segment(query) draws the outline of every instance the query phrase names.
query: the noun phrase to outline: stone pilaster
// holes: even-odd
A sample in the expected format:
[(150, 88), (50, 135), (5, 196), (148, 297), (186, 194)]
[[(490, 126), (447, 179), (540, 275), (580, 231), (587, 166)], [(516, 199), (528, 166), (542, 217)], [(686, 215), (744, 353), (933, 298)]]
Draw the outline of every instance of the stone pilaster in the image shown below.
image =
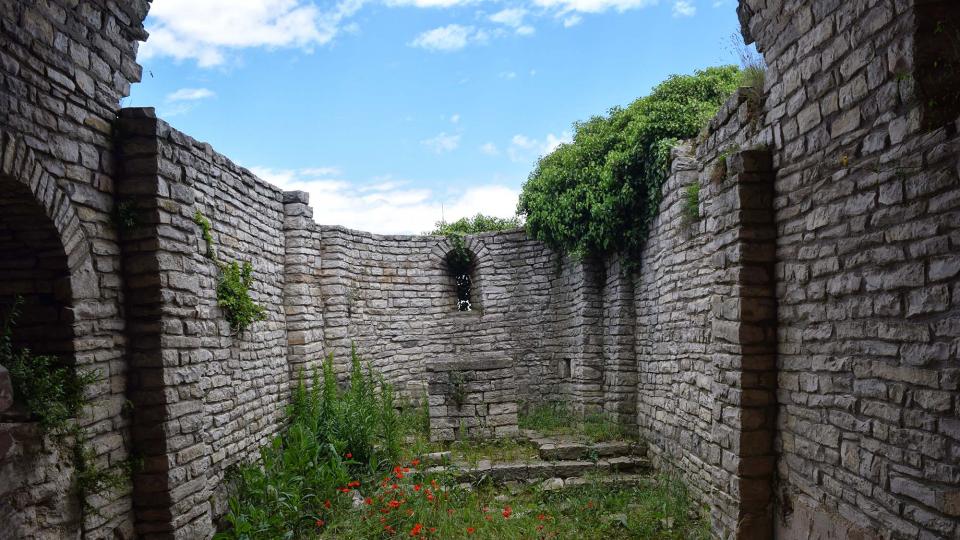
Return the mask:
[(305, 380), (309, 381), (311, 372), (320, 365), (323, 355), (323, 305), (320, 280), (322, 264), (320, 250), (320, 232), (312, 220), (312, 210), (309, 205), (309, 196), (306, 192), (295, 191), (283, 193), (285, 251), (284, 260), (284, 284), (283, 293), (287, 340), (287, 361), (289, 365), (291, 383), (296, 385), (302, 371)]
[(776, 305), (774, 293), (775, 231), (773, 224), (773, 176), (769, 151), (740, 151), (727, 159), (728, 175), (714, 188), (718, 191), (710, 217), (717, 229), (713, 242), (713, 262), (718, 271), (711, 306), (714, 355), (718, 370), (713, 388), (714, 397), (713, 438), (721, 447), (721, 469), (728, 474), (715, 501), (713, 512), (715, 530), (728, 537), (758, 539), (771, 537), (773, 522), (772, 486), (775, 467), (774, 441), (776, 414)]

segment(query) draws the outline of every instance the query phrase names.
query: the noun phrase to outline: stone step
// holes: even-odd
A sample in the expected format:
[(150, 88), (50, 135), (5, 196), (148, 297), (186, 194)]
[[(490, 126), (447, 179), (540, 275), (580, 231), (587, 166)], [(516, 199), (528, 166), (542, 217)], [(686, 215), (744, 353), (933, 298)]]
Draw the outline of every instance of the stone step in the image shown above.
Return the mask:
[(475, 482), (488, 479), (496, 483), (515, 481), (544, 480), (554, 478), (566, 479), (585, 476), (589, 474), (643, 473), (650, 471), (650, 465), (647, 459), (635, 456), (621, 456), (595, 461), (572, 460), (554, 461), (534, 461), (518, 463), (499, 463), (493, 464), (488, 461), (482, 461), (475, 467), (456, 465), (449, 467), (432, 467), (426, 470), (427, 473), (437, 473), (452, 472), (458, 482)]
[(636, 442), (626, 441), (613, 441), (596, 443), (564, 442), (560, 441), (550, 442), (543, 440), (538, 446), (540, 459), (551, 461), (558, 460), (572, 460), (585, 459), (594, 457), (599, 458), (634, 456), (646, 456), (646, 446)]

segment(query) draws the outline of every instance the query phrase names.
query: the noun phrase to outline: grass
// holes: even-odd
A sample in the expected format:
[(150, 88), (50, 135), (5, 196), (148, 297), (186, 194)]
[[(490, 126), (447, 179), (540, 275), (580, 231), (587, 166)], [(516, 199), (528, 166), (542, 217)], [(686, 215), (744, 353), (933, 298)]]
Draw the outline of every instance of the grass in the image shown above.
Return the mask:
[[(537, 483), (506, 486), (460, 484), (452, 471), (429, 472), (423, 457), (428, 453), (449, 448), (455, 461), (523, 461), (537, 458), (532, 445), (512, 440), (436, 444), (429, 441), (427, 405), (397, 407), (389, 387), (362, 366), (354, 354), (350, 387), (337, 389), (330, 360), (324, 363), (323, 374), (316, 374), (310, 390), (301, 384), (289, 409), (290, 427), (262, 450), (259, 461), (238, 468), (232, 476), (238, 491), (230, 500), (224, 528), (216, 539), (335, 539), (464, 538), (497, 539), (627, 538), (688, 539), (709, 538), (709, 531), (682, 483), (675, 478), (655, 477), (635, 486), (616, 486), (596, 481), (560, 491), (543, 491)], [(561, 404), (548, 404), (523, 417), (525, 423), (546, 432), (562, 431), (595, 440), (606, 440), (621, 435), (617, 425), (599, 414), (572, 419)]]
[(607, 539), (709, 539), (709, 527), (697, 511), (682, 483), (669, 477), (656, 477), (638, 486), (614, 487), (597, 482), (561, 491), (544, 491), (535, 486), (526, 486), (508, 497), (494, 486), (486, 485), (473, 490), (451, 484), (441, 476), (422, 476), (410, 467), (368, 488), (360, 487), (356, 498), (364, 502), (355, 508), (346, 495), (331, 503), (331, 509), (314, 523), (319, 538), (354, 539), (416, 537), (436, 538), (521, 539), (555, 539), (576, 538)]
[(700, 199), (700, 185), (699, 181), (694, 181), (685, 188), (684, 213), (687, 219), (692, 222), (700, 220), (700, 211), (699, 207)]
[(526, 413), (521, 414), (518, 419), (520, 429), (530, 429), (549, 436), (569, 436), (585, 442), (599, 442), (624, 439), (626, 435), (620, 425), (604, 413), (595, 413), (579, 414), (572, 411), (563, 403), (557, 402), (530, 405)]

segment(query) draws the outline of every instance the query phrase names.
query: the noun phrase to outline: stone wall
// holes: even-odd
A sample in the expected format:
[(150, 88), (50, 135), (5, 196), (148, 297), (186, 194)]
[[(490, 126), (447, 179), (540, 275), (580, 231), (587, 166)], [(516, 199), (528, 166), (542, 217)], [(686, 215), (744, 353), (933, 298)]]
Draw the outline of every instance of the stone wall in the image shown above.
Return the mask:
[(351, 343), (383, 375), (414, 399), (423, 393), (427, 363), (435, 358), (499, 358), (505, 355), (516, 361), (518, 380), (527, 389), (526, 401), (554, 401), (569, 392), (569, 382), (560, 378), (561, 364), (577, 353), (565, 344), (582, 333), (579, 323), (572, 318), (579, 300), (574, 292), (580, 280), (578, 266), (568, 262), (563, 268), (572, 269), (574, 277), (559, 268), (556, 256), (539, 243), (528, 239), (521, 231), (482, 234), (468, 238), (466, 244), (475, 260), (472, 311), (458, 311), (455, 283), (444, 260), (454, 247), (443, 237), (384, 236), (327, 226), (322, 228), (322, 282), (325, 352), (334, 354), (340, 373), (346, 373)]
[[(114, 206), (115, 176), (113, 123), (119, 103), (142, 72), (135, 62), (138, 41), (147, 37), (141, 24), (149, 5), (147, 1), (4, 0), (0, 2), (0, 205), (4, 208), (0, 231), (0, 309), (4, 310), (15, 293), (26, 299), (21, 343), (43, 351), (46, 345), (33, 324), (47, 317), (58, 322), (47, 327), (57, 346), (45, 350), (60, 353), (64, 360), (82, 370), (96, 371), (102, 379), (89, 390), (90, 404), (78, 420), (84, 431), (84, 445), (96, 455), (94, 461), (101, 469), (119, 465), (129, 457), (129, 418), (123, 414), (128, 370), (119, 244), (110, 216)], [(0, 426), (0, 521), (4, 534), (18, 538), (75, 536), (81, 529), (87, 538), (130, 538), (134, 533), (129, 486), (86, 498), (92, 509), (84, 512), (71, 485), (70, 460), (39, 452), (38, 432), (28, 424), (17, 422)], [(29, 227), (19, 227), (16, 214), (29, 215)]]
[[(69, 461), (35, 451), (43, 445), (33, 424), (9, 410), (0, 423), (0, 519), (14, 537), (86, 535), (91, 538), (205, 538), (224, 507), (224, 468), (246, 459), (282, 427), (282, 411), (297, 377), (332, 352), (343, 374), (352, 342), (372, 365), (414, 399), (423, 395), (432, 362), (513, 365), (518, 403), (566, 399), (578, 412), (610, 412), (645, 438), (659, 467), (682, 471), (711, 514), (717, 537), (833, 538), (838, 537), (948, 538), (960, 535), (960, 257), (960, 126), (937, 81), (936, 65), (951, 65), (952, 37), (960, 4), (943, 0), (740, 0), (744, 36), (757, 42), (769, 65), (762, 94), (742, 89), (723, 106), (703, 136), (678, 150), (637, 272), (628, 272), (617, 258), (571, 261), (516, 231), (475, 235), (465, 241), (474, 259), (474, 311), (457, 311), (455, 283), (444, 262), (453, 245), (443, 237), (378, 235), (314, 224), (305, 193), (284, 193), (141, 109), (118, 110), (118, 102), (141, 73), (134, 58), (148, 4), (143, 1), (0, 1), (0, 309), (19, 294), (27, 300), (17, 342), (102, 374), (79, 421), (100, 467), (118, 466), (134, 454), (144, 461), (131, 486), (89, 497), (90, 513), (72, 493)], [(214, 247), (221, 261), (249, 261), (255, 269), (254, 299), (267, 308), (267, 317), (240, 336), (232, 334), (215, 299), (218, 270), (192, 218), (197, 210), (212, 221)], [(685, 217), (685, 188), (700, 183), (699, 216)], [(121, 228), (113, 216), (120, 203), (136, 222)]]
[(518, 385), (513, 358), (468, 360), (440, 360), (428, 362), (427, 371), (430, 429), (430, 438), (434, 441), (449, 441), (465, 439), (484, 439), (513, 437), (518, 435)]
[[(154, 117), (152, 109), (123, 109), (119, 125), (125, 134), (121, 150), (123, 176), (117, 194), (135, 209), (138, 224), (123, 233), (124, 266), (129, 290), (128, 301), (137, 375), (131, 382), (130, 395), (135, 407), (134, 447), (146, 462), (134, 485), (139, 534), (145, 538), (174, 535), (190, 539), (208, 534), (215, 518), (225, 510), (224, 474), (228, 466), (251, 459), (281, 426), (290, 390), (285, 296), (292, 291), (283, 278), (296, 273), (295, 261), (311, 248), (312, 222), (301, 233), (296, 216), (304, 213), (296, 193), (288, 196), (213, 151), (210, 146), (191, 139)], [(239, 334), (231, 328), (218, 305), (216, 290), (223, 264), (251, 262), (254, 275), (251, 298), (266, 309), (266, 318)], [(195, 219), (197, 211), (211, 223), (212, 245), (208, 246)], [(285, 239), (288, 234), (303, 240), (287, 253)]]
[[(950, 538), (959, 535), (960, 509), (960, 348), (960, 199), (958, 118), (941, 115), (917, 94), (931, 58), (914, 57), (915, 32), (940, 26), (943, 31), (922, 36), (925, 41), (959, 36), (960, 4), (947, 1), (833, 1), (809, 2), (745, 0), (740, 7), (746, 35), (755, 39), (768, 64), (765, 110), (759, 137), (772, 142), (776, 175), (775, 186), (778, 325), (779, 416), (777, 441), (779, 486), (778, 536), (785, 538), (828, 538), (837, 531), (892, 538)], [(947, 55), (960, 53), (945, 40), (933, 47)]]

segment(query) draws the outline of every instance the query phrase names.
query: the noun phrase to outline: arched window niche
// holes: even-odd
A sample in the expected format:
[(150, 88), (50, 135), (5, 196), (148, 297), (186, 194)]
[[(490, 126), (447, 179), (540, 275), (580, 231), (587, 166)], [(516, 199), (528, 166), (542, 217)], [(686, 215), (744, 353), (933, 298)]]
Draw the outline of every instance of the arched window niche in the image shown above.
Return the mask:
[(477, 258), (471, 249), (462, 241), (455, 242), (444, 258), (445, 267), (449, 281), (448, 294), (454, 311), (464, 313), (481, 314), (481, 299), (477, 269)]

